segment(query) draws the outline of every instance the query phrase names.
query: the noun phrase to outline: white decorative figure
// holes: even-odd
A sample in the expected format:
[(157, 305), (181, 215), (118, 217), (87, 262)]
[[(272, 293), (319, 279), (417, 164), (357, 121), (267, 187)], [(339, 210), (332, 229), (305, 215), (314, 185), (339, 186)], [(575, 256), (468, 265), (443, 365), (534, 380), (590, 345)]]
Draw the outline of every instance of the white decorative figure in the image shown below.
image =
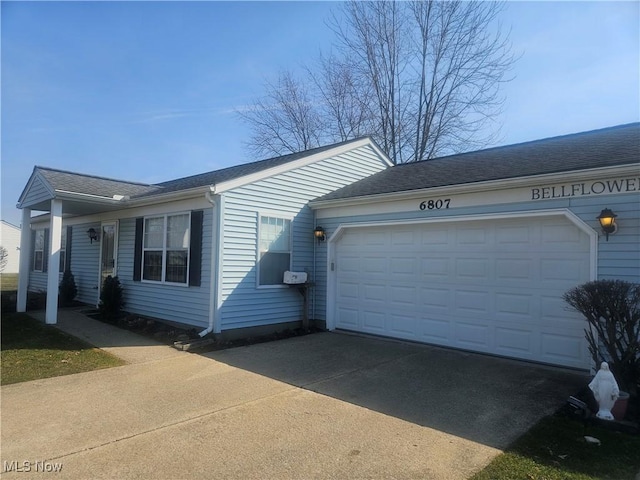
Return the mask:
[(607, 420), (614, 420), (611, 410), (619, 395), (619, 388), (614, 376), (610, 370), (607, 362), (602, 362), (601, 367), (589, 385), (599, 406), (599, 410), (596, 415), (599, 418)]

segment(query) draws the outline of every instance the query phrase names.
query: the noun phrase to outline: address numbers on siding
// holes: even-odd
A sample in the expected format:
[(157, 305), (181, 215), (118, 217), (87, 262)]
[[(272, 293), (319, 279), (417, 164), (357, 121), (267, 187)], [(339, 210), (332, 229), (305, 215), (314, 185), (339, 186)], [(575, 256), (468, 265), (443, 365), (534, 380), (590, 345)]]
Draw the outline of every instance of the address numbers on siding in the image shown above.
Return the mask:
[(439, 198), (437, 199), (433, 199), (422, 201), (419, 205), (419, 210), (432, 210), (447, 209), (450, 207), (450, 203), (451, 199), (449, 198)]

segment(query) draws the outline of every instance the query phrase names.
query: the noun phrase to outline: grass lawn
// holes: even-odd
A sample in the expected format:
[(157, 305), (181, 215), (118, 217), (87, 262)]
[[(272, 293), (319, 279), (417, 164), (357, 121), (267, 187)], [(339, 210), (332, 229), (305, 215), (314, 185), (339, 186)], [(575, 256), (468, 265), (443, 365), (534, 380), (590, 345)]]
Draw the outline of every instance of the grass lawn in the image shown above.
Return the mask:
[(18, 274), (0, 273), (0, 291), (13, 291), (17, 290), (18, 282)]
[(124, 361), (92, 346), (53, 327), (45, 325), (22, 313), (3, 314), (1, 324), (1, 384), (3, 385), (106, 368), (123, 365)]
[[(591, 425), (585, 427), (582, 422), (559, 414), (545, 418), (519, 439), (504, 453), (495, 458), (485, 469), (473, 476), (470, 480), (598, 480), (633, 480), (640, 469), (640, 435), (631, 435)], [(597, 438), (602, 443), (598, 445), (587, 443), (584, 438), (585, 435)]]

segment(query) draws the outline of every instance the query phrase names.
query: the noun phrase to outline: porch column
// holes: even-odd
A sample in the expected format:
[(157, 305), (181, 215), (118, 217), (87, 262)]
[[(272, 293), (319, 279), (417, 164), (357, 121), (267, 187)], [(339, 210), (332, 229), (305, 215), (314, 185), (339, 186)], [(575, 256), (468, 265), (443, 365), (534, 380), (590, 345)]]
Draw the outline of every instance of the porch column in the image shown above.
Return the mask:
[(49, 247), (48, 274), (45, 323), (48, 324), (57, 324), (58, 302), (59, 278), (59, 271), (60, 253), (62, 230), (62, 201), (54, 199), (51, 202), (50, 228)]
[(30, 225), (31, 209), (23, 207), (22, 212), (20, 247), (19, 274), (18, 279), (17, 304), (17, 312), (26, 312), (27, 294), (31, 264), (31, 251), (33, 246), (31, 244), (31, 230)]

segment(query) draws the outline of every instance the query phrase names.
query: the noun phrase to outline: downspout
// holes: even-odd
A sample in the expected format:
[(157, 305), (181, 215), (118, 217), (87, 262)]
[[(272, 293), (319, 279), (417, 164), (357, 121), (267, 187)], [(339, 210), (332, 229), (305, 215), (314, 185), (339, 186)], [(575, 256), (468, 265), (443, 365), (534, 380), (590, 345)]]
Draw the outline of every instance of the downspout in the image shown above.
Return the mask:
[(219, 237), (218, 233), (218, 222), (216, 220), (216, 212), (219, 218), (220, 212), (216, 210), (217, 203), (213, 195), (215, 195), (215, 185), (211, 185), (205, 195), (206, 200), (212, 205), (213, 220), (212, 223), (212, 241), (211, 262), (210, 277), (211, 275), (210, 286), (209, 317), (209, 323), (207, 328), (198, 333), (199, 337), (203, 337), (210, 333), (214, 330), (215, 312), (216, 307), (215, 302), (215, 298), (217, 290), (217, 274), (214, 272), (217, 264), (217, 257)]

